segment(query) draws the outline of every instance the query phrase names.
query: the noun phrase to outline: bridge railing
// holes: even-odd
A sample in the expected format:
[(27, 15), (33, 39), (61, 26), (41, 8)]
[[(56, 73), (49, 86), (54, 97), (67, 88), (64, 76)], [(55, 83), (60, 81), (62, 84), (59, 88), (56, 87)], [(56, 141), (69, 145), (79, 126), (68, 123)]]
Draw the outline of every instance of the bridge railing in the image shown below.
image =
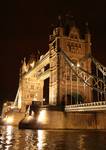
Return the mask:
[[(98, 101), (100, 102), (95, 102), (87, 103), (79, 104), (69, 105), (70, 107), (82, 107), (89, 106), (93, 106), (106, 105), (106, 101)], [(68, 105), (67, 105), (67, 106), (68, 106)]]
[(95, 111), (100, 110), (106, 110), (106, 101), (100, 101), (96, 102), (86, 103), (81, 104), (67, 105), (65, 107), (65, 111), (69, 112), (74, 111), (93, 111), (97, 110)]

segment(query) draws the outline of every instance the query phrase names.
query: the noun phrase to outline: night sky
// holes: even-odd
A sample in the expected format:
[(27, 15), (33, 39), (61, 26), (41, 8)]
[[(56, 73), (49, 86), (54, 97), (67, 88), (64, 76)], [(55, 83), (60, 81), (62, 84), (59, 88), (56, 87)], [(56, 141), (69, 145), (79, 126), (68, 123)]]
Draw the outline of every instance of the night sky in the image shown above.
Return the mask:
[(97, 59), (104, 65), (106, 66), (106, 29), (106, 9), (105, 0), (52, 0), (38, 0), (40, 1), (34, 0), (8, 0), (3, 4), (1, 5), (0, 22), (0, 101), (7, 100), (14, 100), (15, 96), (18, 86), (19, 70), (21, 65), (21, 61), (24, 56), (28, 56), (32, 53), (36, 54), (36, 50), (41, 50), (41, 54), (48, 50), (48, 39), (49, 31), (51, 27), (56, 21), (58, 16), (70, 12), (76, 18), (81, 21), (89, 23), (89, 27), (92, 35), (93, 51), (93, 56)]

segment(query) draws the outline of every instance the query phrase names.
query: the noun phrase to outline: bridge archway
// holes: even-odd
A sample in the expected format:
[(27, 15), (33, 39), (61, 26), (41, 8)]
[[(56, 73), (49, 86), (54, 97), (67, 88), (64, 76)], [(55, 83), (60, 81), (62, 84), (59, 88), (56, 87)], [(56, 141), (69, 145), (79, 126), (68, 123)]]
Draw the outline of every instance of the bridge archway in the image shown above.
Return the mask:
[(44, 81), (43, 94), (43, 99), (44, 99), (46, 100), (42, 103), (45, 105), (49, 104), (49, 78), (46, 78)]
[(71, 94), (63, 95), (62, 100), (62, 105), (66, 105), (64, 104), (69, 105), (77, 104), (84, 103), (84, 97), (79, 93), (73, 93)]

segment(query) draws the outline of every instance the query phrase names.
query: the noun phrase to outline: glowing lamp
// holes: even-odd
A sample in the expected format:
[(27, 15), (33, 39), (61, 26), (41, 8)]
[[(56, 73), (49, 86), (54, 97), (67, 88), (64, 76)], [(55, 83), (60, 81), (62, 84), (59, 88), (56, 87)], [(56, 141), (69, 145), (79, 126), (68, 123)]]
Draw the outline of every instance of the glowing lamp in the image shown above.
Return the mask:
[(47, 119), (46, 112), (46, 110), (41, 110), (38, 117), (38, 122), (41, 123), (46, 123)]
[(80, 67), (80, 64), (78, 62), (77, 67)]
[(9, 124), (11, 124), (13, 121), (13, 117), (7, 117), (6, 119), (6, 123)]

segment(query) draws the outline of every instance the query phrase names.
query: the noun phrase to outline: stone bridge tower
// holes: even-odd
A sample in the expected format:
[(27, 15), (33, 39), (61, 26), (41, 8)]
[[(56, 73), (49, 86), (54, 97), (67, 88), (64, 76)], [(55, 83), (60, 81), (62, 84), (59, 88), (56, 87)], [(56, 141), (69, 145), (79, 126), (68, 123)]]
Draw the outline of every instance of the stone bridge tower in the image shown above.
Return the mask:
[[(20, 89), (22, 97), (22, 102), (21, 106), (26, 108), (26, 106), (31, 104), (33, 100), (34, 101), (41, 101), (44, 105), (48, 105), (75, 104), (85, 102), (90, 102), (92, 98), (92, 92), (90, 88), (84, 85), (84, 83), (80, 81), (72, 70), (66, 62), (62, 53), (62, 50), (74, 63), (75, 64), (80, 66), (80, 67), (88, 72), (91, 72), (91, 60), (87, 58), (86, 59), (86, 54), (91, 53), (91, 37), (89, 32), (87, 28), (86, 32), (83, 35), (83, 39), (82, 37), (79, 29), (76, 25), (72, 19), (71, 21), (67, 20), (69, 21), (63, 24), (60, 22), (58, 26), (56, 26), (53, 30), (52, 35), (50, 35), (49, 47), (49, 51), (44, 55), (40, 57), (40, 58), (36, 63), (35, 58), (33, 61), (26, 64), (24, 59), (24, 61), (22, 69), (22, 75), (20, 85)], [(87, 76), (83, 75), (85, 80), (86, 80)], [(45, 99), (44, 104), (43, 102)]]
[[(87, 27), (82, 39), (79, 28), (78, 28), (73, 20), (71, 20), (71, 21), (65, 24), (60, 23), (59, 26), (55, 27), (53, 31), (52, 35), (50, 35), (49, 51), (50, 51), (50, 84), (49, 103), (53, 105), (59, 105), (66, 102), (65, 98), (68, 101), (65, 103), (71, 104), (83, 102), (90, 102), (92, 98), (92, 92), (90, 88), (88, 87), (84, 87), (84, 83), (80, 82), (77, 78), (70, 70), (68, 65), (64, 62), (64, 58), (61, 53), (62, 50), (69, 56), (72, 61), (88, 72), (91, 72), (91, 61), (85, 57), (88, 53), (91, 53), (91, 36), (87, 28)], [(76, 99), (75, 95), (77, 95), (81, 101), (77, 102), (76, 102), (75, 98)], [(74, 102), (70, 102), (69, 98), (74, 97), (74, 100), (71, 100)], [(65, 78), (65, 74), (69, 74), (70, 75), (66, 77), (68, 78)], [(66, 94), (66, 89), (67, 91), (67, 97)], [(67, 87), (66, 85), (67, 83)], [(78, 87), (78, 91), (77, 89)], [(81, 99), (82, 97), (82, 101)]]

